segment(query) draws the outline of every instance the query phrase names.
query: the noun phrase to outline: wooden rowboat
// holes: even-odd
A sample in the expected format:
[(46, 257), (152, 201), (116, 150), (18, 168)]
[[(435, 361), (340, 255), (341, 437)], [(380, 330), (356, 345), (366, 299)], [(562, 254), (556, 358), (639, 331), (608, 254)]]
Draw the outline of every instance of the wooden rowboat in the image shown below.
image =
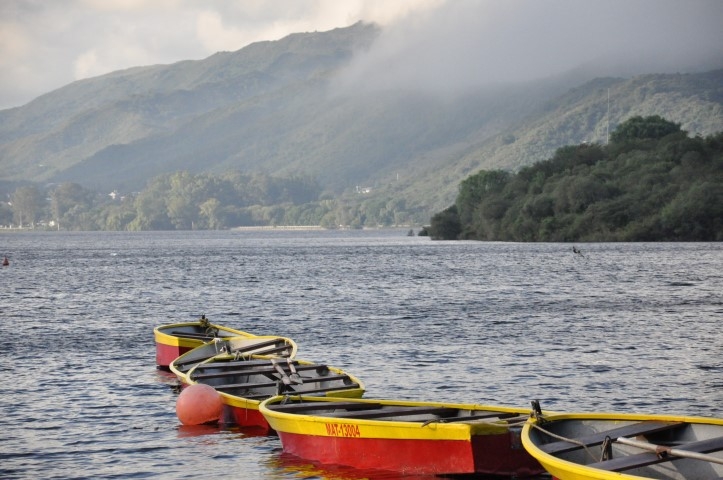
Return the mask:
[(522, 440), (525, 449), (540, 462), (553, 477), (562, 480), (621, 480), (625, 479), (690, 480), (720, 479), (723, 475), (723, 419), (659, 415), (591, 413), (586, 414), (571, 414), (543, 415), (535, 414), (523, 429)]
[(216, 338), (233, 337), (253, 337), (253, 334), (210, 323), (205, 315), (195, 322), (168, 324), (154, 328), (154, 337), (156, 345), (156, 364), (159, 369), (168, 370), (171, 362), (181, 355)]
[(191, 350), (176, 358), (170, 363), (169, 368), (183, 385), (188, 383), (186, 377), (188, 372), (198, 364), (217, 355), (225, 353), (232, 354), (238, 357), (262, 357), (294, 358), (297, 352), (297, 344), (289, 338), (277, 336), (254, 336), (250, 337), (218, 337)]
[(261, 429), (266, 433), (272, 432), (268, 423), (259, 410), (260, 403), (267, 398), (284, 393), (317, 396), (327, 396), (357, 398), (364, 394), (364, 385), (359, 379), (335, 367), (303, 360), (287, 358), (271, 358), (255, 355), (248, 357), (229, 354), (221, 354), (198, 364), (187, 372), (185, 384), (203, 383), (214, 387), (220, 394), (224, 407), (221, 423)]
[(386, 470), (411, 475), (480, 474), (512, 476), (523, 476), (543, 473), (543, 468), (521, 446), (519, 434), (529, 414), (529, 410), (506, 407), (394, 400), (319, 398), (292, 396), (276, 396), (263, 402), (259, 409), (273, 429), (278, 433), (284, 452), (309, 460), (327, 464), (345, 465), (358, 469)]

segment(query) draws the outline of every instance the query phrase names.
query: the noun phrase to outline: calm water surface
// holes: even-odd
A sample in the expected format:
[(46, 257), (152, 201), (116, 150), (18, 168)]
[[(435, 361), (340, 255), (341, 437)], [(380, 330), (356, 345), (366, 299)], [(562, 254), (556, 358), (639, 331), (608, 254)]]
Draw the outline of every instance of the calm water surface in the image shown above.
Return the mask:
[(0, 233), (0, 255), (8, 255), (11, 265), (0, 270), (0, 312), (2, 392), (0, 403), (0, 478), (95, 478), (394, 479), (395, 475), (319, 466), (283, 454), (276, 437), (252, 436), (240, 430), (181, 426), (175, 415), (174, 379), (155, 369), (152, 328), (160, 324), (194, 320), (203, 313), (215, 322), (254, 333), (286, 335), (298, 341), (300, 358), (329, 363), (357, 375), (366, 383), (367, 396), (527, 406), (535, 398), (547, 409), (660, 413), (723, 416), (723, 244), (580, 244), (584, 257), (573, 254), (571, 244), (436, 242), (391, 230), (350, 232)]

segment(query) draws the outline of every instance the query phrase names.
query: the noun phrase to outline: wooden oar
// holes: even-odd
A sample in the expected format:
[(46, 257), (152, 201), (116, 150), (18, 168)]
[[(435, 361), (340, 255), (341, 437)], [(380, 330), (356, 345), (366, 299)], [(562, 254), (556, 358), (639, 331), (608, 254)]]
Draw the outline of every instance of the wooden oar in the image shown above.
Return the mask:
[(276, 370), (281, 376), (281, 380), (284, 384), (285, 385), (289, 385), (292, 383), (291, 380), (281, 366), (277, 363), (276, 359), (272, 359), (271, 363)]
[(287, 364), (291, 373), (290, 378), (294, 383), (298, 384), (302, 384), (303, 382), (302, 378), (301, 378), (293, 364), (293, 363), (290, 358), (287, 358)]
[(624, 437), (618, 437), (616, 441), (623, 444), (635, 447), (653, 452), (659, 455), (664, 454), (670, 455), (682, 458), (688, 458), (711, 462), (712, 463), (723, 464), (723, 458), (719, 458), (708, 454), (689, 451), (654, 444), (647, 442), (640, 441)]

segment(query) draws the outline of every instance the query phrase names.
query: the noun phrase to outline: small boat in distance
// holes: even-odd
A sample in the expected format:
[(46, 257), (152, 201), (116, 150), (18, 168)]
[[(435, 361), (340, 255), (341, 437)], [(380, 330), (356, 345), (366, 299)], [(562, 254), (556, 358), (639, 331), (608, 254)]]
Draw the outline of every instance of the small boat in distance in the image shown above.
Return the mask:
[(189, 370), (180, 380), (187, 385), (198, 383), (209, 385), (219, 392), (224, 406), (221, 423), (261, 429), (265, 433), (270, 433), (271, 429), (267, 421), (259, 411), (259, 404), (267, 398), (281, 394), (302, 394), (312, 396), (325, 396), (359, 398), (365, 393), (364, 385), (358, 378), (338, 368), (309, 361), (287, 358), (271, 358), (255, 355), (250, 357), (236, 354), (220, 354), (198, 364)]
[(538, 405), (533, 405), (534, 413), (522, 431), (522, 442), (526, 450), (541, 463), (554, 478), (561, 480), (622, 480), (626, 479), (687, 480), (720, 479), (723, 475), (723, 419), (665, 415), (594, 413), (581, 413), (540, 415)]
[(198, 364), (215, 356), (224, 353), (231, 354), (237, 357), (253, 357), (262, 358), (267, 357), (294, 358), (297, 352), (297, 344), (289, 338), (277, 336), (253, 336), (251, 337), (218, 337), (187, 352), (173, 360), (169, 366), (170, 371), (174, 373), (182, 383), (187, 383), (186, 374)]
[(259, 410), (279, 436), (284, 452), (309, 460), (326, 464), (343, 465), (364, 470), (384, 470), (407, 474), (426, 475), (478, 474), (522, 477), (544, 473), (541, 465), (524, 450), (519, 441), (519, 433), (530, 412), (525, 409), (493, 406), (394, 400), (322, 398), (283, 395), (271, 398), (261, 403)]
[(198, 321), (163, 325), (154, 328), (154, 338), (156, 345), (156, 364), (159, 369), (168, 370), (171, 362), (181, 355), (216, 338), (233, 337), (254, 337), (254, 334), (210, 323), (203, 314)]

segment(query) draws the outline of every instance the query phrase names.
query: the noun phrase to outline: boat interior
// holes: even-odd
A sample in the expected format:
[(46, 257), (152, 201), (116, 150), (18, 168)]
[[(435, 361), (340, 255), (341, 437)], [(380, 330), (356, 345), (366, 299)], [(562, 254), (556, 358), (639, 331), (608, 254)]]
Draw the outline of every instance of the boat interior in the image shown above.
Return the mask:
[(565, 460), (597, 469), (659, 479), (723, 478), (723, 427), (719, 426), (675, 421), (626, 421), (617, 423), (589, 420), (581, 427), (579, 422), (563, 421), (543, 423), (532, 432), (535, 442), (542, 451)]
[(289, 343), (286, 339), (279, 337), (272, 339), (260, 339), (241, 337), (233, 337), (210, 343), (185, 354), (173, 361), (173, 366), (181, 372), (185, 373), (189, 371), (200, 362), (207, 360), (219, 354), (228, 353), (237, 356), (242, 360), (244, 355), (258, 355), (262, 356), (273, 355), (277, 355), (281, 357), (287, 357), (291, 355), (293, 351), (293, 345)]
[(220, 392), (249, 399), (264, 399), (277, 394), (300, 394), (309, 395), (362, 388), (360, 384), (346, 373), (334, 370), (323, 364), (305, 363), (289, 359), (257, 359), (237, 360), (232, 356), (223, 359), (216, 357), (209, 362), (198, 364), (189, 373), (191, 380), (210, 385)]

